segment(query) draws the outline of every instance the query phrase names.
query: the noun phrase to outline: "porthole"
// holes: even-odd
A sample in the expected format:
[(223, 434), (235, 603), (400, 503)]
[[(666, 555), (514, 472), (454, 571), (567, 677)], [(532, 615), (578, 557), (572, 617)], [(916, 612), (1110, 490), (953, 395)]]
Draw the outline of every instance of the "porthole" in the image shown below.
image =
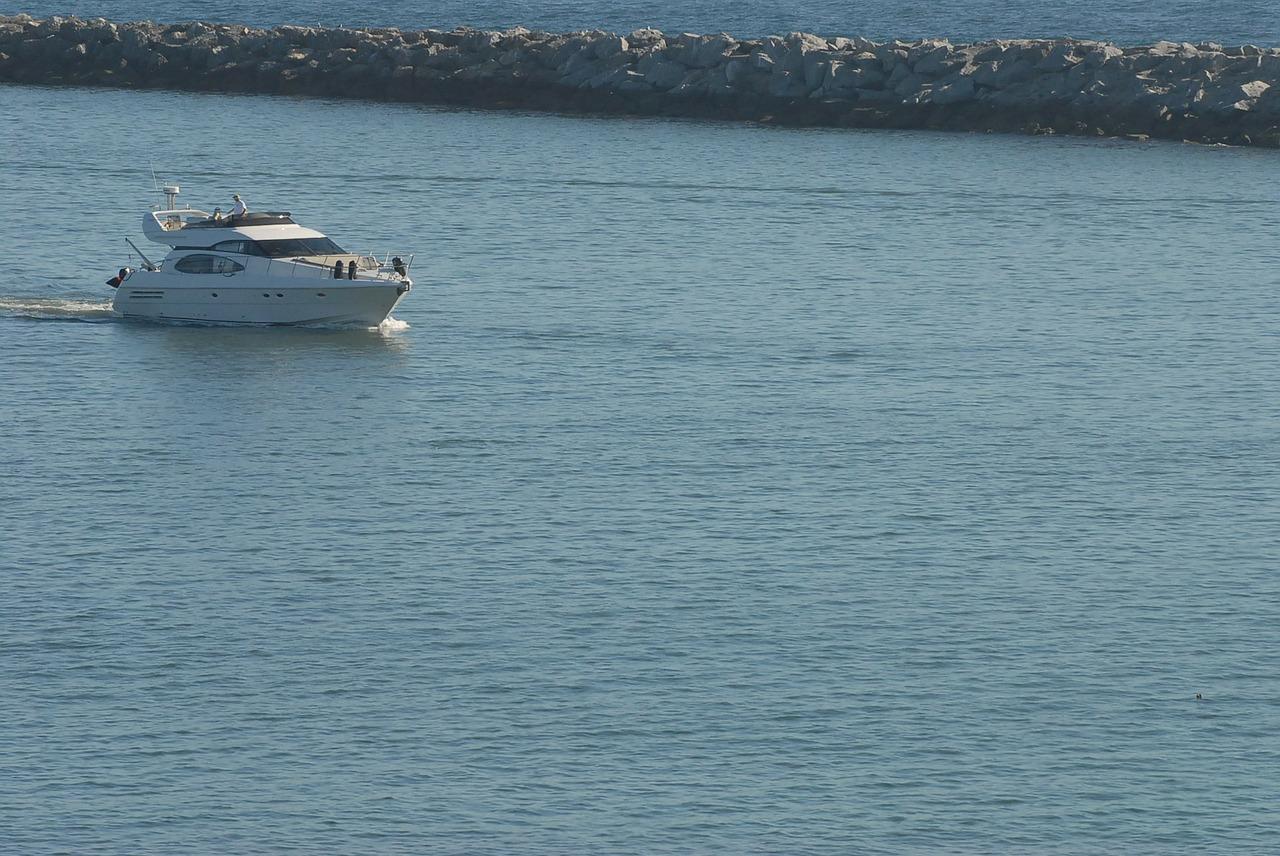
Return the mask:
[(326, 293), (320, 292), (318, 292), (317, 295), (318, 297), (323, 298), (327, 296)]
[(218, 293), (217, 292), (213, 292), (212, 294), (211, 292), (212, 297), (216, 298), (218, 297)]
[(278, 298), (282, 298), (284, 297), (283, 293), (276, 293), (276, 297)]
[(263, 296), (265, 298), (270, 298), (270, 294), (268, 293), (263, 293), (262, 297)]

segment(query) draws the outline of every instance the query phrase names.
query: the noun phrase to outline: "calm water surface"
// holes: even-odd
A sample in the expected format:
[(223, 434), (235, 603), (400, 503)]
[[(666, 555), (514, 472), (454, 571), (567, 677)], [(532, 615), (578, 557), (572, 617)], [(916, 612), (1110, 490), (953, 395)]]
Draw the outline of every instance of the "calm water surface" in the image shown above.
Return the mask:
[[(997, 136), (779, 130), (735, 125), (478, 113), (343, 102), (0, 86), (5, 265), (0, 303), (0, 832), (5, 852), (592, 853), (1273, 852), (1280, 827), (1280, 442), (1279, 153), (1175, 145)], [(384, 331), (271, 331), (152, 326), (114, 321), (102, 303), (152, 194), (151, 164), (198, 205), (223, 204), (238, 190), (256, 208), (285, 208), (354, 249), (416, 251), (418, 286)]]

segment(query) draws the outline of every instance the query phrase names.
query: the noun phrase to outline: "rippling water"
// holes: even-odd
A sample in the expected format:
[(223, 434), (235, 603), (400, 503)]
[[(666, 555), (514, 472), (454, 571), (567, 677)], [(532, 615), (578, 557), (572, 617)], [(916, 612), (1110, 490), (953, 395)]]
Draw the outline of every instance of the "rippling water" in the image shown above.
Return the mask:
[[(442, 853), (1269, 852), (1276, 842), (1280, 515), (1276, 152), (1067, 139), (776, 129), (723, 124), (476, 113), (346, 102), (0, 86), (5, 269), (0, 288), (0, 722), (0, 836), (7, 852), (437, 852)], [(107, 313), (105, 280), (123, 263), (151, 194), (151, 164), (196, 204), (223, 204), (237, 190), (256, 208), (286, 208), (353, 248), (417, 251), (418, 286), (384, 331), (233, 330), (120, 323)]]
[(663, 0), (611, 4), (576, 0), (534, 3), (505, 0), (448, 0), (426, 4), (410, 0), (330, 0), (278, 0), (272, 4), (235, 0), (212, 4), (190, 0), (136, 0), (108, 5), (99, 0), (29, 0), (14, 9), (38, 15), (59, 14), (168, 21), (213, 20), (260, 25), (286, 23), (357, 27), (375, 25), (448, 28), (461, 24), (501, 28), (519, 25), (559, 32), (599, 27), (622, 32), (651, 25), (671, 31), (728, 32), (741, 37), (796, 31), (889, 38), (947, 37), (961, 39), (1051, 37), (1102, 38), (1130, 44), (1148, 43), (1160, 38), (1280, 45), (1280, 17), (1273, 3), (1262, 0), (1231, 0), (1227, 3), (1207, 3), (1200, 0), (1162, 0), (1156, 4), (1123, 0), (1096, 0), (1067, 4), (1047, 4), (1030, 0), (966, 0), (962, 3), (872, 1), (853, 4), (831, 1), (778, 4), (774, 2), (714, 0), (673, 3)]

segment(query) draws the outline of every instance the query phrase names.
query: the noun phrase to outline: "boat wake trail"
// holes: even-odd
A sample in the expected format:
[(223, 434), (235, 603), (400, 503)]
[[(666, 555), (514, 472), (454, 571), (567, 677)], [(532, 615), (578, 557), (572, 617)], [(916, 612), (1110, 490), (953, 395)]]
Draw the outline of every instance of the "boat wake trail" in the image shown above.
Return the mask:
[[(0, 296), (0, 319), (5, 317), (40, 320), (55, 320), (91, 323), (118, 321), (123, 319), (113, 310), (111, 300), (38, 297)], [(354, 325), (317, 325), (317, 329), (351, 330), (362, 329), (372, 330), (382, 334), (398, 334), (411, 328), (408, 322), (389, 316), (379, 326), (371, 328)], [(202, 322), (185, 322), (174, 319), (169, 319), (158, 322), (174, 326), (207, 326), (220, 327), (225, 325)]]
[(95, 300), (29, 297), (10, 297), (0, 296), (0, 316), (5, 316), (44, 320), (59, 320), (85, 322), (96, 322), (116, 320), (110, 300)]

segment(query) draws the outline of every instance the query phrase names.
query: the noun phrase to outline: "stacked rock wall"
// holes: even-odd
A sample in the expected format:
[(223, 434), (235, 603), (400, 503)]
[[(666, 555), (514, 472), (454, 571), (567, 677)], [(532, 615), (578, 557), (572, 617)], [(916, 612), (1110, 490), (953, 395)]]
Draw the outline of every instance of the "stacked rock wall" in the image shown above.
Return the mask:
[(332, 96), (545, 110), (740, 119), (803, 125), (914, 128), (1151, 137), (1280, 147), (1280, 49), (1163, 42), (1137, 48), (1080, 40), (1004, 40), (961, 45), (939, 40), (876, 42), (861, 38), (826, 38), (803, 33), (744, 40), (725, 35), (669, 35), (648, 28), (624, 36), (600, 31), (554, 34), (515, 29), (500, 32), (479, 30), (332, 29), (283, 26), (268, 30), (196, 22), (170, 25), (0, 16), (0, 80), (36, 84), (94, 85)]

